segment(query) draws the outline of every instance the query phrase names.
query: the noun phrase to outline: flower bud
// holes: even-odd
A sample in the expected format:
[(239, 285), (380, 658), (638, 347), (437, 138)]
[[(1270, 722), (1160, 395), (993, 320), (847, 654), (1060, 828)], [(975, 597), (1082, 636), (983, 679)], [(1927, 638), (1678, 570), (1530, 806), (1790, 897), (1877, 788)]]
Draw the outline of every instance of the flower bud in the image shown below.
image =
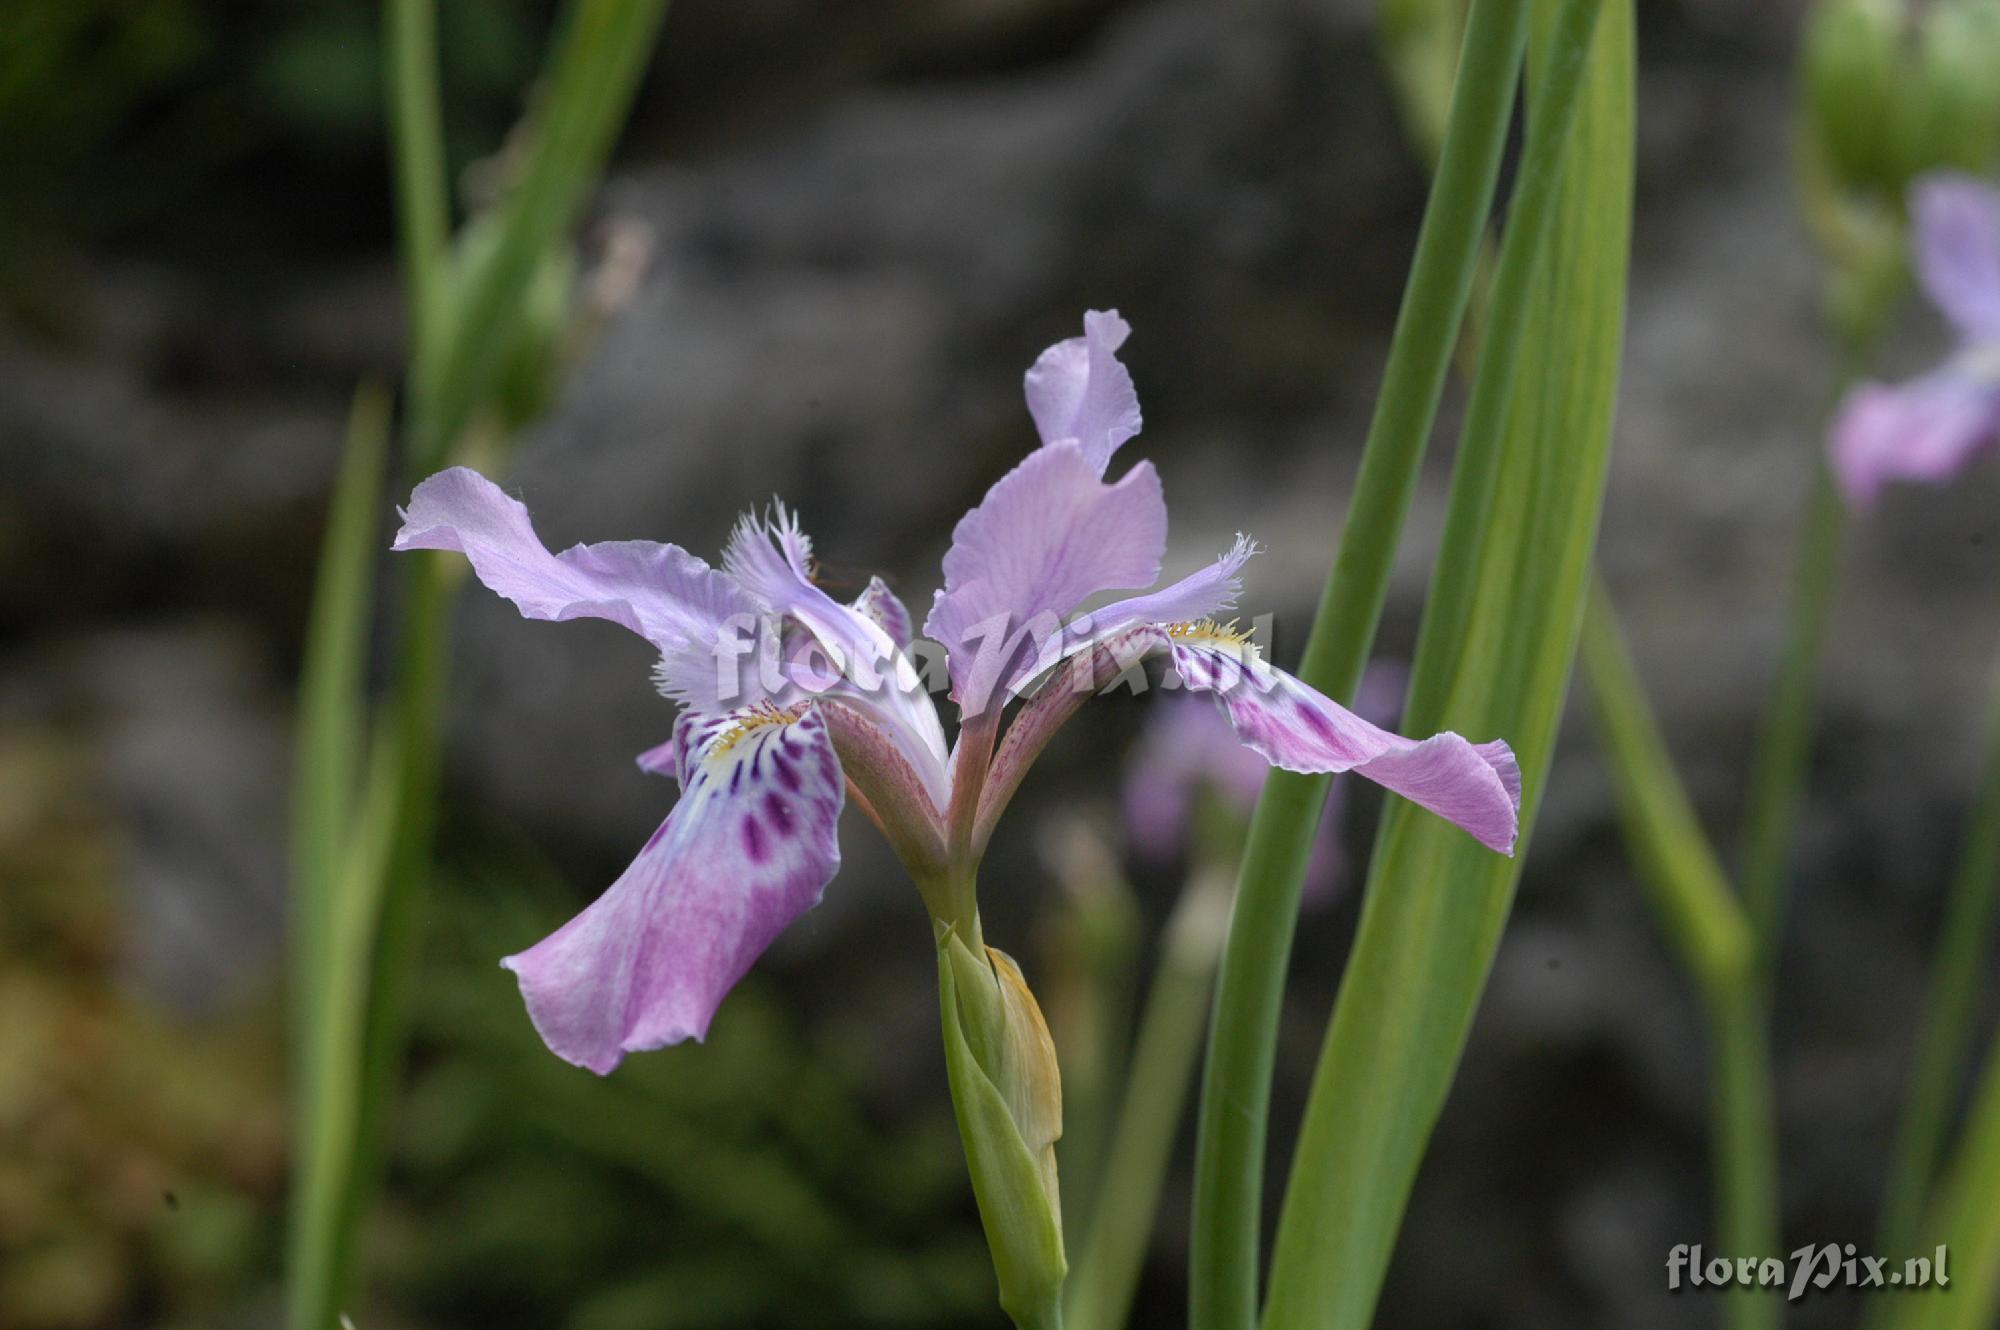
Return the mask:
[(2000, 143), (2000, 0), (1939, 0), (1923, 13), (1900, 108), (1900, 183), (1942, 166), (1981, 172), (1993, 162)]
[(2000, 0), (1822, 0), (1811, 21), (1802, 57), (1807, 141), (1832, 184), (1843, 190), (1899, 199), (1912, 177), (1944, 165), (1983, 171), (2000, 147)]
[(1054, 1046), (1044, 1019), (1016, 964), (1001, 951), (985, 947), (983, 956), (967, 946), (953, 929), (938, 944), (941, 1011), (949, 1083), (974, 1191), (998, 1281), (1001, 1305), (1023, 1330), (1059, 1324), (1060, 1291), (1066, 1274), (1054, 1145), (1061, 1133), (1061, 1087)]
[(1904, 0), (1821, 0), (1809, 23), (1802, 54), (1806, 140), (1835, 182), (1842, 187), (1896, 191), (1896, 133), (1898, 88), (1904, 65)]

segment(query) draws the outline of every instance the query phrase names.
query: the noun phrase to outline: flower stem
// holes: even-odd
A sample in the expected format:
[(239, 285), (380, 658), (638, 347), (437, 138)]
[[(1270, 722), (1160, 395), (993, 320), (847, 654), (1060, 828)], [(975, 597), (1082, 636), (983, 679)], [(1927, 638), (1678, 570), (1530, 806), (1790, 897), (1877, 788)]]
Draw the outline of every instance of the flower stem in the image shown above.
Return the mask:
[(1594, 581), (1580, 640), (1579, 661), (1589, 687), (1595, 724), (1628, 848), (1647, 896), (1691, 978), (1712, 1001), (1750, 970), (1752, 947), (1747, 919), (1708, 837), (1703, 832), (1653, 714), (1602, 576)]
[(1876, 1298), (1886, 1315), (1895, 1315), (1897, 1330), (1980, 1330), (1991, 1327), (2000, 1308), (2000, 1207), (1993, 1200), (2000, 1192), (2000, 1037), (1994, 1038), (1964, 1136), (1921, 1240), (1935, 1245), (1922, 1252), (1883, 1251), (1894, 1262), (1906, 1255), (1936, 1255), (1938, 1260), (1950, 1259), (1951, 1285), (1900, 1298)]
[[(1362, 673), (1387, 593), (1389, 575), (1467, 305), (1507, 138), (1528, 24), (1528, 0), (1475, 0), (1470, 13), (1445, 137), (1339, 551), (1299, 668), (1301, 677), (1336, 700), (1350, 699)], [(1273, 771), (1255, 812), (1219, 976), (1200, 1104), (1191, 1234), (1190, 1323), (1194, 1330), (1245, 1330), (1256, 1320), (1266, 1137), (1279, 1010), (1310, 839), (1328, 790), (1329, 779)]]
[[(1786, 889), (1811, 751), (1819, 666), (1847, 522), (1846, 509), (1821, 450), (1815, 450), (1811, 488), (1801, 533), (1778, 670), (1768, 696), (1753, 757), (1744, 831), (1741, 887), (1766, 977), (1773, 971), (1786, 905)], [(1837, 321), (1840, 350), (1835, 401), (1865, 372), (1894, 307), (1894, 300), (1879, 300)]]
[(1818, 669), (1847, 520), (1845, 508), (1823, 458), (1816, 458), (1797, 560), (1779, 666), (1766, 707), (1752, 766), (1744, 839), (1743, 893), (1766, 970), (1771, 968), (1783, 919), (1785, 890), (1810, 754)]
[[(1774, 1101), (1764, 984), (1753, 974), (1743, 972), (1710, 993), (1706, 1004), (1711, 1048), (1711, 1100), (1715, 1139), (1716, 1232), (1720, 1249), (1731, 1256), (1762, 1256), (1782, 1251)], [(1724, 1323), (1734, 1330), (1771, 1330), (1782, 1323), (1784, 1302), (1781, 1289), (1735, 1286), (1725, 1293)]]
[(1909, 1095), (1897, 1132), (1878, 1245), (1880, 1254), (1898, 1258), (1911, 1250), (1948, 1136), (1948, 1126), (1971, 1048), (1982, 967), (1991, 945), (2000, 877), (2000, 672), (1996, 672), (1994, 705), (1985, 773), (1970, 815), (1951, 884), (1932, 969)]
[[(1658, 728), (1601, 578), (1593, 588), (1580, 645), (1580, 662), (1589, 684), (1597, 729), (1633, 862), (1664, 931), (1702, 997), (1708, 1025), (1717, 1244), (1730, 1255), (1771, 1255), (1781, 1251), (1772, 1084), (1762, 988), (1754, 969), (1750, 927), (1707, 836), (1703, 833)], [(1764, 1330), (1778, 1324), (1783, 1304), (1774, 1292), (1758, 1289), (1732, 1289), (1724, 1313), (1733, 1330)]]

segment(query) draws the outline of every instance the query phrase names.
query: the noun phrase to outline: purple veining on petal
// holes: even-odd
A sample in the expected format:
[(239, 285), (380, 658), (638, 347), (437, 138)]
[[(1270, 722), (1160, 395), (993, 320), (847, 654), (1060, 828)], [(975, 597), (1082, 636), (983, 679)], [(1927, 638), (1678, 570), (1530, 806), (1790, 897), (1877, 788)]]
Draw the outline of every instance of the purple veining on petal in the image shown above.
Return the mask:
[(740, 825), (744, 852), (753, 864), (762, 864), (767, 856), (763, 830), (754, 812), (746, 812), (742, 817)]
[(1145, 588), (1157, 578), (1166, 540), (1166, 507), (1158, 478), (1149, 462), (1140, 462), (1115, 483), (1102, 482), (1075, 441), (1061, 441), (1036, 451), (990, 489), (980, 504), (959, 520), (942, 567), (946, 578), (925, 624), (925, 634), (946, 646), (954, 698), (969, 715), (982, 711), (996, 692), (1033, 673), (1044, 643), (1061, 632), (1064, 619), (1089, 597), (1103, 591)]
[(1477, 746), (1450, 732), (1414, 741), (1375, 726), (1290, 675), (1256, 660), (1248, 645), (1176, 640), (1170, 646), (1174, 666), (1188, 687), (1213, 692), (1240, 738), (1274, 765), (1293, 771), (1335, 773), (1352, 770), (1456, 824), (1489, 848), (1510, 854), (1518, 831), (1520, 784), (1518, 767), (1509, 748), (1499, 740)]
[(1025, 375), (1024, 389), (1029, 409), (1044, 445), (1074, 439), (1096, 474), (1102, 477), (1115, 450), (1140, 432), (1142, 420), (1134, 385), (1128, 372), (1115, 354), (1130, 334), (1130, 328), (1116, 311), (1089, 311), (1084, 315), (1085, 336), (1062, 341), (1045, 349)]
[[(836, 823), (845, 796), (824, 718), (810, 707), (801, 714), (750, 709), (733, 713), (726, 728), (712, 729), (689, 763), (698, 770), (679, 803), (630, 867), (597, 901), (539, 944), (502, 962), (516, 973), (534, 1025), (553, 1052), (602, 1075), (627, 1053), (703, 1037), (722, 998), (777, 935), (819, 897), (839, 865)], [(785, 731), (830, 760), (797, 792), (781, 790), (773, 781), (747, 774), (755, 757)]]
[(1981, 352), (1975, 349), (1925, 376), (1900, 385), (1866, 383), (1851, 391), (1840, 406), (1830, 431), (1829, 460), (1842, 492), (1857, 510), (1871, 507), (1887, 484), (1898, 482), (1942, 483), (1951, 479), (1977, 458), (2000, 445), (2000, 353), (1991, 367), (1975, 363)]
[(1952, 172), (1936, 172), (1922, 178), (1911, 188), (1910, 205), (1913, 224), (1914, 267), (1928, 295), (1967, 341), (2000, 341), (2000, 191), (1976, 177)]
[(1033, 763), (1065, 722), (1091, 697), (1109, 687), (1129, 671), (1139, 669), (1165, 636), (1150, 626), (1101, 637), (1074, 654), (1038, 686), (1016, 714), (1002, 736), (981, 790), (972, 842), (975, 853), (983, 851), (999, 819)]
[(907, 869), (915, 876), (934, 875), (944, 870), (945, 851), (941, 804), (933, 801), (902, 750), (870, 714), (838, 701), (825, 701), (818, 707), (832, 735), (833, 749), (819, 751), (812, 759), (822, 767), (822, 778), (833, 769), (832, 752), (839, 753), (839, 770), (845, 774)]

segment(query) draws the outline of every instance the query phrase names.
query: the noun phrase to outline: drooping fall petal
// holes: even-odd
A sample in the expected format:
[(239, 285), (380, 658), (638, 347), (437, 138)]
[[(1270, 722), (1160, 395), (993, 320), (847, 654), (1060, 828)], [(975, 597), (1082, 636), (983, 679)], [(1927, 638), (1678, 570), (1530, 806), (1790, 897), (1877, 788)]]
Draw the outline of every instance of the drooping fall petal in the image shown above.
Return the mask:
[(1952, 479), (1971, 462), (2000, 443), (2000, 351), (1988, 356), (1997, 362), (1988, 368), (1973, 363), (1983, 352), (1975, 349), (1932, 373), (1898, 386), (1871, 382), (1855, 388), (1844, 400), (1831, 427), (1829, 461), (1842, 491), (1852, 505), (1863, 510), (1874, 504), (1884, 486), (1899, 482), (1940, 483)]
[(1511, 854), (1517, 833), (1521, 785), (1519, 766), (1504, 741), (1476, 745), (1449, 731), (1421, 740), (1407, 739), (1372, 724), (1290, 675), (1261, 662), (1248, 644), (1193, 636), (1171, 640), (1169, 649), (1175, 669), (1187, 687), (1213, 693), (1241, 740), (1273, 765), (1296, 772), (1356, 772), (1450, 821), (1493, 850)]
[[(526, 507), (475, 471), (457, 466), (432, 476), (416, 486), (393, 545), (395, 550), (436, 549), (464, 553), (482, 584), (515, 603), (526, 618), (556, 621), (595, 617), (615, 622), (647, 639), (662, 653), (664, 682), (675, 698), (713, 710), (717, 691), (713, 647), (729, 622), (754, 618), (755, 607), (728, 577), (678, 546), (644, 541), (617, 541), (575, 546), (552, 555), (534, 531)], [(731, 700), (739, 704), (759, 700), (754, 695)]]
[[(1238, 812), (1246, 825), (1271, 769), (1263, 755), (1242, 742), (1211, 698), (1185, 690), (1166, 693), (1153, 702), (1139, 743), (1127, 762), (1121, 800), (1128, 846), (1143, 860), (1169, 863), (1188, 850), (1194, 832), (1197, 795), (1204, 789)], [(1306, 871), (1304, 900), (1324, 900), (1345, 870), (1339, 836), (1341, 813), (1350, 781), (1333, 781)], [(1393, 663), (1371, 663), (1356, 693), (1354, 711), (1373, 724), (1392, 724), (1407, 685), (1407, 670)]]
[(683, 797), (623, 875), (593, 904), (539, 944), (501, 962), (516, 975), (532, 1021), (552, 1052), (603, 1075), (627, 1053), (703, 1038), (722, 998), (786, 926), (817, 901), (840, 863), (836, 827), (845, 785), (822, 717), (810, 703), (790, 708), (761, 707), (697, 719), (684, 730)]

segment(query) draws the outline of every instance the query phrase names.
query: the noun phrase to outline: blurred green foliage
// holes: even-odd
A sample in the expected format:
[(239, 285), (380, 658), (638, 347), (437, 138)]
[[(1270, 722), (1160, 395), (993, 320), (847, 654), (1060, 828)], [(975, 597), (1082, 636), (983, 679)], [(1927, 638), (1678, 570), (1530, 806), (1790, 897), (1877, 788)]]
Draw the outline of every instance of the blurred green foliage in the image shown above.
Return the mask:
[[(880, 1031), (835, 1017), (802, 1030), (793, 1004), (754, 977), (730, 1000), (712, 1042), (634, 1059), (607, 1081), (558, 1062), (539, 1044), (495, 958), (555, 924), (575, 902), (505, 830), (481, 829), (488, 856), (441, 877), (417, 980), (413, 1087), (393, 1145), (389, 1187), (367, 1247), (375, 1298), (356, 1319), (364, 1327), (530, 1325), (590, 1330), (763, 1325), (974, 1325), (990, 1319), (993, 1277), (965, 1193), (954, 1128), (942, 1090), (914, 1104), (870, 1103), (862, 1087), (879, 1077)], [(118, 818), (95, 776), (88, 743), (43, 732), (0, 731), (0, 1011), (0, 1325), (12, 1330), (86, 1330), (143, 1324), (167, 1330), (267, 1322), (275, 1312), (287, 1141), (276, 975), (233, 1013), (201, 1022), (162, 1011), (124, 973)]]
[(400, 1116), (391, 1186), (367, 1257), (374, 1286), (439, 1322), (533, 1324), (599, 1330), (754, 1325), (876, 1326), (978, 1324), (991, 1308), (993, 1275), (966, 1200), (954, 1126), (942, 1094), (900, 1107), (865, 1102), (880, 1031), (831, 1019), (803, 1031), (793, 1013), (801, 1009), (753, 974), (732, 996), (709, 1041), (632, 1058), (604, 1080), (554, 1059), (540, 1043), (494, 958), (555, 926), (576, 902), (542, 875), (523, 873), (524, 850), (441, 880), (428, 938), (429, 957), (414, 991), (414, 1072)]
[[(416, 990), (416, 1071), (390, 1162), (390, 1186), (368, 1250), (377, 1297), (358, 1325), (569, 1326), (575, 1330), (647, 1330), (669, 1326), (932, 1326), (982, 1323), (992, 1305), (992, 1273), (966, 1197), (954, 1126), (942, 1092), (909, 1107), (868, 1104), (862, 1090), (880, 1053), (880, 1029), (827, 1019), (804, 1031), (769, 984), (752, 978), (731, 1000), (711, 1043), (635, 1059), (606, 1081), (564, 1065), (541, 1047), (495, 957), (551, 927), (575, 902), (503, 829), (481, 837), (505, 850), (441, 879)], [(85, 739), (0, 731), (0, 1011), (0, 1325), (12, 1330), (88, 1330), (145, 1324), (168, 1330), (266, 1322), (274, 1313), (287, 1155), (277, 984), (255, 989), (232, 1015), (193, 1021), (153, 1005), (124, 975), (118, 824)]]
[[(6, 226), (71, 236), (127, 232), (198, 196), (225, 175), (275, 152), (301, 170), (339, 172), (342, 163), (365, 164), (371, 183), (379, 181), (383, 122), (379, 9), (367, 0), (299, 0), (279, 6), (242, 0), (7, 0), (6, 39), (0, 46), (0, 170), (10, 186)], [(521, 90), (533, 77), (553, 6), (543, 0), (441, 0), (440, 57), (448, 95), (447, 146), (455, 168), (491, 146), (518, 113)], [(292, 202), (313, 202), (314, 190), (285, 190)]]

